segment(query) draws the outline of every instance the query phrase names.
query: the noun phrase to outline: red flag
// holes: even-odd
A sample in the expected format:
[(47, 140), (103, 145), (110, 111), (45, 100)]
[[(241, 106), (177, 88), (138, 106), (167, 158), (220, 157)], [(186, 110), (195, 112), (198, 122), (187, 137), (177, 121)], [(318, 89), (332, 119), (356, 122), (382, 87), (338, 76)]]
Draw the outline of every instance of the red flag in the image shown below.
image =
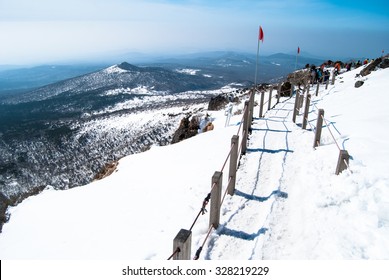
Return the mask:
[(259, 40), (263, 42), (264, 38), (264, 34), (261, 25), (259, 28)]
[(300, 47), (299, 46), (297, 52), (299, 55), (300, 51)]

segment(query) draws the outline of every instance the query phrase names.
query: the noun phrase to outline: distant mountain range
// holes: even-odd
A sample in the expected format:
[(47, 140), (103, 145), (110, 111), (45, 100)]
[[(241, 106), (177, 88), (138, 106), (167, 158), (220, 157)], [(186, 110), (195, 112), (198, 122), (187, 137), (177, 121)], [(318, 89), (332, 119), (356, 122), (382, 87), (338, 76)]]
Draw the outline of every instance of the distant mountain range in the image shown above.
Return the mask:
[[(131, 53), (120, 57), (121, 61), (127, 61), (130, 63), (134, 60), (137, 66), (146, 67), (162, 67), (167, 70), (175, 71), (176, 69), (195, 68), (199, 70), (198, 75), (203, 76), (218, 78), (217, 82), (226, 84), (234, 82), (253, 83), (256, 64), (256, 55), (248, 53), (226, 52), (205, 52), (171, 57), (161, 57), (151, 60), (143, 55), (140, 57)], [(4, 95), (17, 94), (60, 81), (76, 77), (101, 70), (108, 67), (113, 64), (103, 64), (60, 65), (45, 65), (34, 67), (18, 67), (14, 66), (0, 67), (0, 100)], [(295, 68), (296, 56), (292, 55), (280, 53), (268, 56), (260, 56), (259, 65), (258, 82), (271, 82), (284, 77)], [(301, 68), (307, 64), (320, 64), (324, 61), (321, 59), (299, 56), (297, 68)]]

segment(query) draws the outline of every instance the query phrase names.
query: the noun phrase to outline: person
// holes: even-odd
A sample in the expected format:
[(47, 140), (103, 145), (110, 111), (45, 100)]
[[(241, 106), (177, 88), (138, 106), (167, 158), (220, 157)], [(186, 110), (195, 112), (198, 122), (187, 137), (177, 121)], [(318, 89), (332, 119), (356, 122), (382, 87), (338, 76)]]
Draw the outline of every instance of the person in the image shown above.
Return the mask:
[(339, 62), (336, 62), (334, 67), (335, 67), (334, 71), (335, 75), (338, 75), (340, 73), (340, 69), (341, 67)]
[(322, 82), (323, 79), (322, 74), (323, 74), (321, 68), (317, 68), (316, 71), (317, 73), (316, 74), (317, 82)]
[(368, 58), (366, 58), (363, 63), (363, 65), (364, 65), (368, 64), (368, 60), (369, 62)]
[(311, 67), (311, 84), (314, 84), (315, 83), (317, 79), (317, 74), (316, 67), (317, 66), (313, 65)]

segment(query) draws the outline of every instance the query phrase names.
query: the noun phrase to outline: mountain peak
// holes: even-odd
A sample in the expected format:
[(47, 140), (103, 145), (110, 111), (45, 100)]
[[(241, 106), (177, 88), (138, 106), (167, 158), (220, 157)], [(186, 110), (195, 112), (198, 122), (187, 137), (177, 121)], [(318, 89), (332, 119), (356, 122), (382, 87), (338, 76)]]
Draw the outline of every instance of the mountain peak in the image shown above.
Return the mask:
[(119, 64), (116, 66), (123, 70), (134, 71), (138, 71), (139, 69), (140, 68), (136, 66), (128, 63), (127, 62), (123, 62)]

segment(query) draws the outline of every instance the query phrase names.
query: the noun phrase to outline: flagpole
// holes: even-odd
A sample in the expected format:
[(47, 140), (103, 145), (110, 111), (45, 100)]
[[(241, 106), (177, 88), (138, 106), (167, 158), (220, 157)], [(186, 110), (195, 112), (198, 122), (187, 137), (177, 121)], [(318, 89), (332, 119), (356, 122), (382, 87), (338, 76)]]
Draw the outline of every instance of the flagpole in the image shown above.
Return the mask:
[(300, 47), (298, 47), (296, 57), (295, 64), (294, 73), (294, 77), (295, 81), (293, 82), (296, 82), (296, 72), (297, 66), (298, 56), (300, 52)]
[(256, 61), (255, 79), (254, 85), (255, 87), (255, 91), (257, 88), (257, 83), (258, 67), (259, 54), (260, 44), (260, 39), (258, 36), (258, 44), (257, 48)]
[(295, 66), (294, 71), (296, 71), (297, 67), (297, 61), (299, 53), (296, 54)]

